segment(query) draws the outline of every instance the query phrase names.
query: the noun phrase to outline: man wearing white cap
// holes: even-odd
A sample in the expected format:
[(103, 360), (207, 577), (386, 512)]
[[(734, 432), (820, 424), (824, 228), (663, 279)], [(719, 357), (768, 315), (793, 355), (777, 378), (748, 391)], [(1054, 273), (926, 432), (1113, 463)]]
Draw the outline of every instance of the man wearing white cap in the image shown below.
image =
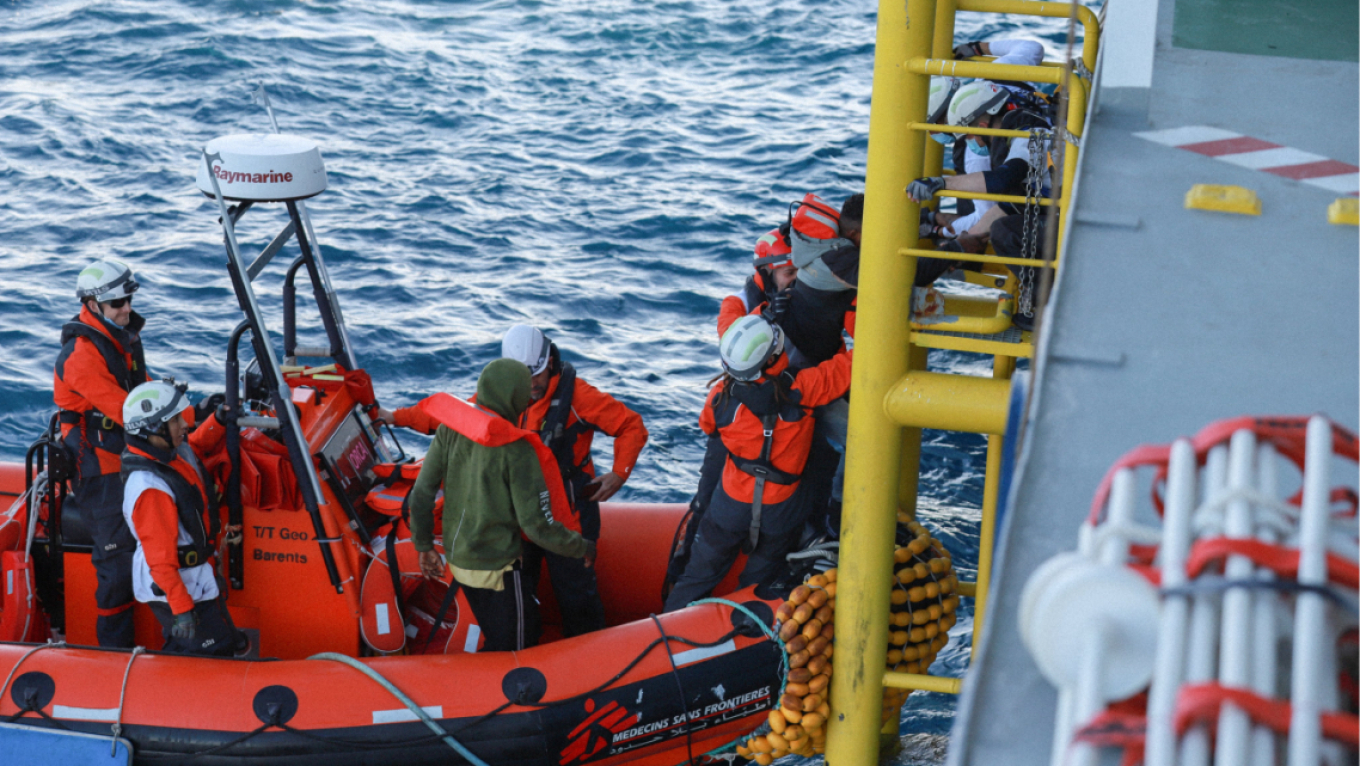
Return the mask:
[[(524, 362), (532, 372), (531, 404), (517, 425), (538, 432), (557, 459), (574, 511), (579, 515), (583, 536), (590, 541), (598, 540), (600, 528), (599, 503), (612, 497), (627, 480), (649, 435), (640, 415), (610, 396), (577, 377), (572, 364), (562, 362), (557, 348), (538, 328), (517, 324), (508, 330), (502, 342), (502, 356)], [(579, 635), (606, 627), (594, 569), (585, 567), (579, 559), (560, 556), (526, 544), (524, 571), (537, 574), (540, 560), (546, 558), (554, 592), (561, 609), (563, 636)], [(597, 476), (590, 452), (595, 430), (614, 437), (612, 470)]]

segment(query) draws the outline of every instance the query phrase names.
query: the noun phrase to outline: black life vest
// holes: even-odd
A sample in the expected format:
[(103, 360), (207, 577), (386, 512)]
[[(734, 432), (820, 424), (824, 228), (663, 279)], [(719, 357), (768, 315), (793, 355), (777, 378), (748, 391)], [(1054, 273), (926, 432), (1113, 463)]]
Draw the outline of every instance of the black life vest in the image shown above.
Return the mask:
[[(59, 376), (63, 376), (65, 363), (74, 350), (77, 338), (84, 338), (92, 342), (100, 354), (107, 368), (122, 389), (129, 392), (138, 385), (148, 380), (139, 332), (146, 322), (142, 316), (133, 311), (128, 328), (109, 327), (110, 332), (118, 335), (123, 348), (129, 349), (133, 359), (132, 368), (128, 367), (124, 355), (109, 337), (79, 320), (79, 315), (63, 325), (61, 338), (62, 348), (56, 365)], [(82, 412), (62, 410), (59, 415), (60, 421), (65, 424), (81, 426), (81, 433), (67, 445), (76, 453), (82, 476), (98, 474), (98, 463), (93, 454), (83, 455), (91, 445), (116, 454), (124, 450), (123, 429), (116, 421), (95, 409)]]
[(133, 311), (127, 328), (110, 327), (110, 332), (119, 336), (118, 341), (133, 357), (133, 368), (129, 369), (123, 354), (109, 337), (81, 321), (79, 315), (63, 325), (61, 339), (62, 348), (61, 359), (68, 357), (74, 348), (75, 340), (80, 337), (90, 340), (99, 352), (111, 374), (123, 389), (129, 392), (138, 385), (148, 380), (145, 368), (143, 351), (139, 333), (145, 322), (145, 318)]
[[(204, 527), (205, 499), (198, 489), (170, 465), (175, 453), (159, 449), (137, 436), (128, 436), (129, 444), (155, 458), (125, 450), (122, 455), (121, 475), (125, 485), (133, 471), (148, 471), (166, 483), (171, 489), (178, 513), (179, 524), (192, 538), (191, 544), (178, 546), (179, 568), (189, 568), (209, 562), (214, 551), (213, 544), (219, 522), (214, 514), (211, 531)], [(198, 474), (209, 497), (215, 496), (214, 485), (186, 443), (181, 446), (178, 453), (181, 458), (188, 460)]]
[[(1037, 111), (1017, 106), (1004, 111), (998, 129), (1022, 131), (1036, 128), (1051, 129), (1053, 124), (1048, 117)], [(1027, 141), (1027, 138), (1011, 138), (1003, 136), (995, 136), (989, 139), (988, 145), (994, 168), (1005, 162), (1012, 141)]]
[(774, 297), (774, 289), (767, 289), (765, 284), (766, 280), (765, 276), (766, 272), (763, 267), (759, 272), (747, 278), (743, 290), (743, 300), (747, 313)]
[(754, 459), (743, 458), (729, 451), (728, 457), (737, 469), (755, 478), (751, 519), (748, 531), (748, 552), (756, 547), (759, 538), (765, 482), (786, 485), (796, 484), (802, 475), (788, 473), (776, 468), (771, 460), (775, 430), (780, 420), (795, 422), (806, 416), (806, 411), (800, 406), (801, 392), (793, 390), (794, 374), (787, 369), (779, 375), (757, 383), (732, 381), (714, 403), (715, 424), (719, 431), (733, 423), (740, 406), (744, 406), (760, 419), (764, 436), (760, 454)]
[[(568, 425), (572, 409), (576, 377), (574, 367), (569, 363), (562, 363), (559, 379), (539, 434), (542, 441), (553, 454), (563, 478), (564, 486), (571, 487), (573, 479), (583, 472), (590, 459), (589, 454), (578, 464), (575, 459), (574, 448), (579, 436), (594, 429), (594, 425), (578, 417), (576, 422)], [(574, 492), (567, 492), (574, 504)]]

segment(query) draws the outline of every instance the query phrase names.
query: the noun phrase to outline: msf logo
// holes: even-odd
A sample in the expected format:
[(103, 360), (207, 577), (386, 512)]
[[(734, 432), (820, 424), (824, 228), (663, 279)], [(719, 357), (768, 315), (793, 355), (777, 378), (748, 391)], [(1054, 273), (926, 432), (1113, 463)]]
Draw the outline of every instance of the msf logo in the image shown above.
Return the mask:
[(634, 717), (627, 709), (612, 700), (597, 710), (594, 699), (587, 699), (584, 704), (585, 710), (590, 715), (568, 734), (568, 742), (562, 751), (559, 763), (563, 766), (575, 763), (582, 763), (603, 751), (612, 743), (613, 736), (627, 728)]

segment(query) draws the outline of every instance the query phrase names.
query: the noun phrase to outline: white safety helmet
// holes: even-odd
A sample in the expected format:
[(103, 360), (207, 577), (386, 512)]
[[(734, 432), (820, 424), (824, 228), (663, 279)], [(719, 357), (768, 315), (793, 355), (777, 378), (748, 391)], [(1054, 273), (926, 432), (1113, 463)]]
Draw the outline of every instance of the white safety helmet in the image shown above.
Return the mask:
[(149, 381), (136, 386), (125, 399), (122, 411), (125, 432), (145, 437), (159, 433), (163, 425), (184, 411), (193, 408), (187, 396), (187, 384), (177, 384), (171, 379), (161, 381)]
[(991, 82), (983, 80), (977, 80), (959, 88), (950, 102), (947, 112), (948, 125), (969, 127), (984, 114), (994, 115), (1001, 111), (1009, 96), (1009, 91)]
[(958, 78), (937, 76), (932, 78), (929, 94), (927, 122), (935, 124), (944, 124), (946, 112), (951, 102), (952, 98), (959, 89), (962, 81)]
[(506, 333), (502, 342), (502, 357), (517, 360), (527, 365), (532, 375), (537, 375), (547, 368), (550, 360), (551, 343), (539, 329), (528, 325), (518, 324), (511, 327)]
[(76, 295), (82, 301), (88, 298), (93, 298), (100, 303), (126, 297), (137, 291), (139, 285), (132, 270), (124, 263), (111, 259), (101, 259), (89, 265), (78, 275)]
[(727, 373), (738, 380), (749, 381), (759, 378), (764, 369), (784, 351), (784, 332), (759, 315), (746, 315), (735, 321), (722, 336), (719, 346), (720, 358)]

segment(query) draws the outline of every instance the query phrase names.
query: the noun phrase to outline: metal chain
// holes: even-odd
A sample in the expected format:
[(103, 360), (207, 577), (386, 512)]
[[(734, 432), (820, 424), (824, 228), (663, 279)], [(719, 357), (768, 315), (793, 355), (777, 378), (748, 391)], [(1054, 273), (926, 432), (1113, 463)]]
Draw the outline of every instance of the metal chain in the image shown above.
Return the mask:
[[(1093, 78), (1093, 74), (1086, 66), (1082, 57), (1070, 57), (1072, 65), (1073, 72), (1088, 82)], [(1071, 45), (1069, 41), (1069, 54), (1070, 56)]]
[[(1026, 202), (1023, 213), (1022, 246), (1020, 257), (1027, 259), (1036, 259), (1038, 252), (1038, 242), (1040, 206), (1037, 202), (1042, 192), (1042, 176), (1040, 170), (1044, 165), (1052, 139), (1052, 132), (1036, 128), (1031, 130), (1028, 140), (1029, 167), (1025, 183)], [(1032, 317), (1034, 308), (1034, 284), (1035, 270), (1030, 267), (1022, 267), (1019, 274), (1020, 282), (1017, 310), (1024, 316)]]

